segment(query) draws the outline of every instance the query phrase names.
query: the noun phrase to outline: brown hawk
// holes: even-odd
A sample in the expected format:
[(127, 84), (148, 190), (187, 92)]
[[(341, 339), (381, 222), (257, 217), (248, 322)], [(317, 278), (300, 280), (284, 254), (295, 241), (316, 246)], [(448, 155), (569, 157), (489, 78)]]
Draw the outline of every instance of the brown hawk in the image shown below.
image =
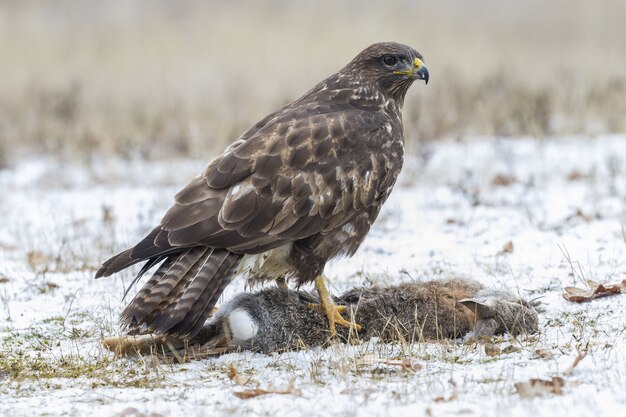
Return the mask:
[(224, 289), (236, 274), (243, 273), (253, 282), (292, 279), (299, 284), (315, 281), (323, 310), (328, 317), (331, 334), (335, 334), (335, 323), (358, 328), (356, 324), (342, 318), (327, 291), (322, 274), (327, 261), (342, 255), (352, 256), (360, 245), (390, 193), (403, 164), (404, 143), (401, 110), (407, 90), (416, 79), (428, 81), (429, 74), (420, 54), (409, 46), (390, 42), (373, 44), (360, 53), (340, 71), (321, 82), (300, 98), (265, 117), (242, 135), (176, 195), (174, 204), (155, 228), (135, 246), (107, 260), (96, 273), (96, 278), (107, 276), (140, 262), (146, 261), (133, 283), (154, 266), (161, 265), (125, 309), (119, 320), (134, 333), (148, 331), (189, 338), (199, 331)]

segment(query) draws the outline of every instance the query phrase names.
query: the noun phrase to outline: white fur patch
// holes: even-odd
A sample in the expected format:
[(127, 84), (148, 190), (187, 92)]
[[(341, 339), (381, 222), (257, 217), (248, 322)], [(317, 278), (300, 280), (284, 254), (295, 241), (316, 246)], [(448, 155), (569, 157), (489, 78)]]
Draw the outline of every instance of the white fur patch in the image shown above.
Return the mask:
[(258, 327), (248, 312), (239, 308), (234, 310), (228, 315), (229, 327), (235, 343), (245, 342), (255, 337), (258, 331)]

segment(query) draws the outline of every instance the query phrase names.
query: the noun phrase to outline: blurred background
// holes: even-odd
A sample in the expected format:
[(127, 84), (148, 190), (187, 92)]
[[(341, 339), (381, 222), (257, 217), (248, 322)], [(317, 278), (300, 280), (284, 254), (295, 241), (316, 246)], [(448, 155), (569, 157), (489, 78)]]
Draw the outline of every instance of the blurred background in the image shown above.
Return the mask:
[(626, 131), (626, 2), (622, 0), (583, 1), (579, 0), (511, 0), (373, 1), (361, 0), (331, 1), (241, 0), (227, 1), (0, 1), (0, 166), (41, 153), (63, 158), (87, 158), (104, 155), (151, 159), (182, 157), (208, 158), (264, 115), (301, 95), (319, 81), (342, 67), (363, 48), (377, 41), (394, 40), (412, 45), (423, 54), (432, 76), (429, 85), (417, 84), (409, 92), (404, 113), (406, 137), (411, 150), (424, 141), (480, 135), (549, 137), (563, 135), (596, 135)]

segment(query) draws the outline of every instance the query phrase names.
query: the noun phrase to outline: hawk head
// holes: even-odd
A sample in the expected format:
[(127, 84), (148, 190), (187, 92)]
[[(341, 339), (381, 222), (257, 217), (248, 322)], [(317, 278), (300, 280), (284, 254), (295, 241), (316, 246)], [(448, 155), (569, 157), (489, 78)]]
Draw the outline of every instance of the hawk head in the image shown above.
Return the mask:
[(376, 83), (385, 94), (398, 101), (402, 102), (409, 87), (416, 80), (423, 80), (428, 84), (429, 72), (422, 60), (422, 55), (411, 47), (399, 43), (389, 42), (372, 44), (360, 53), (345, 67), (343, 71), (352, 73), (363, 79), (367, 79)]

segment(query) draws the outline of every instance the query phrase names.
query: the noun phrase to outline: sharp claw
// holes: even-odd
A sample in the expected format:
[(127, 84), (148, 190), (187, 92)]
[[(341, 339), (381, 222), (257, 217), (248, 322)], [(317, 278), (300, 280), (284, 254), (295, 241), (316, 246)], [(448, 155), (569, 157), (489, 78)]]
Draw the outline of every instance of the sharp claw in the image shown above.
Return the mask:
[(329, 306), (328, 310), (321, 304), (310, 303), (306, 306), (310, 309), (313, 309), (326, 314), (328, 318), (331, 331), (331, 335), (333, 336), (337, 333), (332, 331), (335, 327), (335, 325), (339, 325), (357, 330), (361, 330), (362, 328), (358, 323), (352, 322), (342, 317), (340, 313), (347, 311), (347, 306), (337, 306), (335, 305)]
[(316, 288), (320, 298), (320, 304), (309, 304), (309, 308), (313, 308), (317, 309), (326, 315), (329, 323), (329, 330), (331, 338), (337, 335), (336, 326), (337, 324), (351, 329), (360, 330), (361, 326), (355, 323), (349, 321), (343, 318), (340, 313), (347, 311), (347, 306), (339, 306), (335, 305), (329, 292), (324, 283), (324, 277), (320, 275), (315, 280)]
[(349, 321), (340, 316), (337, 318), (335, 318), (335, 323), (343, 326), (349, 328), (351, 328), (357, 331), (362, 329), (362, 326), (357, 323)]

